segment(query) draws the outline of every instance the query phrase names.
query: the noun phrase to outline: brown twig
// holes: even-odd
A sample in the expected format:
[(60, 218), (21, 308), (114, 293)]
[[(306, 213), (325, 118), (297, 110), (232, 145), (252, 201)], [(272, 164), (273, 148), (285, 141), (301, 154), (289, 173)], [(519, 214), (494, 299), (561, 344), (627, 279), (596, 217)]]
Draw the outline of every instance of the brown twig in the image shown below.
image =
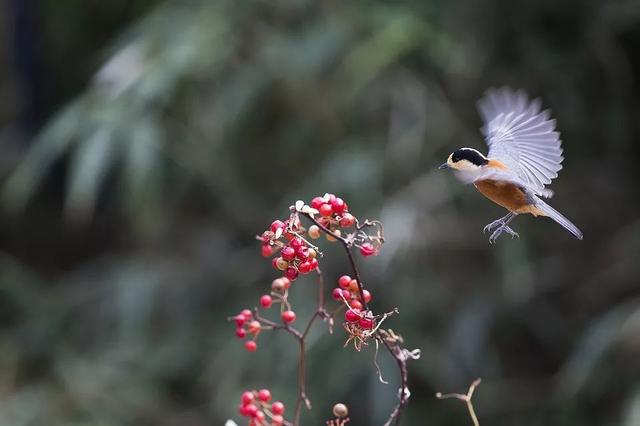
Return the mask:
[[(392, 412), (385, 426), (389, 426), (393, 424), (399, 425), (403, 409), (408, 401), (410, 394), (408, 384), (408, 378), (407, 359), (416, 357), (413, 354), (402, 346), (402, 339), (394, 334), (386, 332), (385, 330), (379, 329), (375, 334), (375, 338), (379, 341), (381, 341), (398, 366), (401, 383), (399, 388), (398, 403)], [(364, 296), (364, 287), (359, 270), (356, 263), (351, 250), (353, 242), (335, 233), (315, 219), (313, 215), (305, 212), (300, 213), (316, 225), (324, 232), (340, 242), (346, 253), (351, 269), (358, 284), (358, 289), (363, 306), (368, 312), (369, 308)], [(361, 227), (373, 225), (367, 221)]]
[(436, 398), (441, 399), (448, 399), (453, 398), (458, 399), (462, 401), (466, 404), (469, 414), (473, 422), (474, 426), (479, 426), (479, 422), (473, 406), (472, 398), (475, 390), (481, 382), (480, 377), (471, 384), (468, 390), (467, 394), (450, 393), (448, 394), (436, 393)]

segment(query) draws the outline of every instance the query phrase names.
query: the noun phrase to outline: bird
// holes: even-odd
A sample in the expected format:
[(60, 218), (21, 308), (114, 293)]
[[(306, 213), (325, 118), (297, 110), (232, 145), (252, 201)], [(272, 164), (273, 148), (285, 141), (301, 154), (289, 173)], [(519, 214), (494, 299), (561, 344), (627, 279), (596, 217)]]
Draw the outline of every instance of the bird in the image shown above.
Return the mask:
[(554, 192), (545, 187), (558, 176), (564, 159), (559, 132), (555, 129), (556, 121), (550, 117), (550, 110), (541, 110), (541, 102), (538, 98), (531, 101), (524, 90), (513, 90), (509, 87), (489, 88), (478, 102), (477, 107), (483, 121), (481, 130), (489, 150), (486, 156), (476, 149), (466, 147), (455, 150), (439, 168), (452, 170), (455, 176), (465, 183), (472, 183), (478, 191), (490, 200), (508, 210), (505, 216), (486, 225), (483, 232), (491, 232), (489, 241), (492, 245), (504, 232), (513, 238), (520, 236), (509, 225), (514, 218), (521, 214), (549, 217), (569, 231), (576, 239), (583, 240), (583, 233), (572, 222), (545, 202), (543, 198), (551, 198)]

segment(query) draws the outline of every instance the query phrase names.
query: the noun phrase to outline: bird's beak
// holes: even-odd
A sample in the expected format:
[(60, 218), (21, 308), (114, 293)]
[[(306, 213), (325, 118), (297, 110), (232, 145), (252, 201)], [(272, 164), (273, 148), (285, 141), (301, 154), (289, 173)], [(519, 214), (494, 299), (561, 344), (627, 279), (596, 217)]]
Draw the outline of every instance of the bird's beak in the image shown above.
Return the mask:
[(444, 163), (437, 168), (439, 169), (448, 169), (449, 167), (450, 166), (446, 163)]

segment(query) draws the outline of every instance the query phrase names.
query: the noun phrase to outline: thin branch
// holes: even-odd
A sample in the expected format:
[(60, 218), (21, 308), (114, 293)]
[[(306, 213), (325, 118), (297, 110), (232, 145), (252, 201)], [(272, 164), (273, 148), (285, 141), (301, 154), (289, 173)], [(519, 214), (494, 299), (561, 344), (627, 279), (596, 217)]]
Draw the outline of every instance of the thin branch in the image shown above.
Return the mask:
[(479, 386), (481, 382), (480, 377), (471, 384), (468, 390), (467, 394), (450, 393), (448, 394), (436, 393), (436, 398), (441, 399), (448, 399), (452, 398), (457, 399), (463, 401), (466, 405), (470, 416), (473, 422), (474, 426), (479, 426), (479, 421), (475, 412), (472, 400), (475, 389)]

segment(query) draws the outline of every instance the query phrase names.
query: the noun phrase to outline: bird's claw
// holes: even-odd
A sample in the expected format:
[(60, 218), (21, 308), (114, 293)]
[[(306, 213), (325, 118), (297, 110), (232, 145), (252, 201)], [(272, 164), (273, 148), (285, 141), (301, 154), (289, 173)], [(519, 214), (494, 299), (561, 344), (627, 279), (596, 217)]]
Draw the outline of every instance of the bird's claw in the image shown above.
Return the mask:
[(504, 222), (503, 218), (496, 220), (486, 225), (483, 229), (483, 233), (486, 233), (497, 227), (502, 226), (504, 226)]
[[(503, 232), (505, 232), (510, 235), (511, 235), (512, 239), (517, 237), (518, 239), (520, 235), (508, 226), (504, 224), (502, 224), (496, 228), (490, 236), (489, 238), (489, 242), (493, 245)], [(488, 226), (493, 225), (493, 223), (488, 225)]]

